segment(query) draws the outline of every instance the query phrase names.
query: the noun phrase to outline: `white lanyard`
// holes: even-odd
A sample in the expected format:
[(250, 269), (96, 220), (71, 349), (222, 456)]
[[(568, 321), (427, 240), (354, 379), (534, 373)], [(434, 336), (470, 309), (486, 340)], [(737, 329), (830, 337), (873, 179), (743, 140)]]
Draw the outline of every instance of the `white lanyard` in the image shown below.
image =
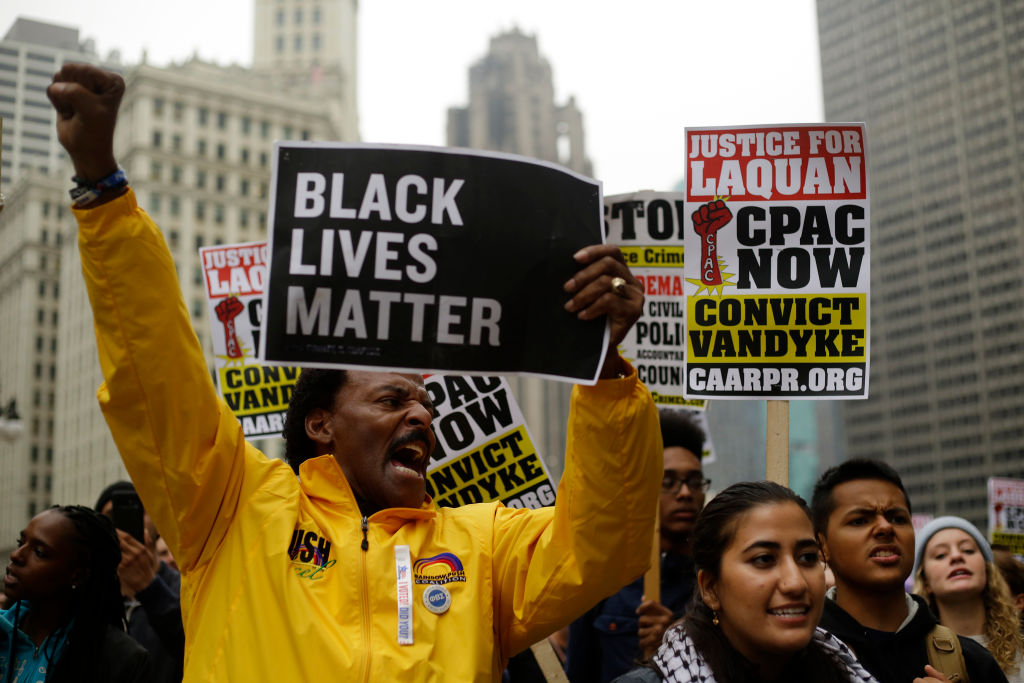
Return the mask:
[(398, 545), (394, 547), (396, 568), (396, 587), (398, 618), (397, 642), (401, 645), (413, 645), (412, 600), (412, 578), (410, 549), (408, 545)]

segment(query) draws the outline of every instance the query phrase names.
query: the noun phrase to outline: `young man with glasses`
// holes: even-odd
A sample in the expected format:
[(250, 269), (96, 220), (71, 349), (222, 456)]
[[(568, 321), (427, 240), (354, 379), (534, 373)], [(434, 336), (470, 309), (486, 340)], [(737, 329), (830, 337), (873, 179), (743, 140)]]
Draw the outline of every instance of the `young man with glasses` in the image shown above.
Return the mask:
[(693, 590), (696, 578), (690, 551), (689, 539), (711, 482), (703, 476), (701, 457), (704, 448), (705, 434), (692, 418), (681, 411), (662, 409), (659, 414), (664, 450), (664, 472), (659, 499), (661, 557), (661, 601), (645, 600), (643, 594), (643, 576), (598, 604), (571, 625), (567, 658), (568, 678), (574, 683), (607, 682), (633, 668), (642, 659), (645, 650), (657, 646), (668, 626), (682, 616)]

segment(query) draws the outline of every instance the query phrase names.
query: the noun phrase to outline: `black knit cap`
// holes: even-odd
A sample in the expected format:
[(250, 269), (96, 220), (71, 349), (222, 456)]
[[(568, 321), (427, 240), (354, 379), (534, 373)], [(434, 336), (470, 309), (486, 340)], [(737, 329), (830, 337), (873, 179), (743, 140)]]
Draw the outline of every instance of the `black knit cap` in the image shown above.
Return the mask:
[(101, 493), (94, 507), (95, 511), (102, 511), (103, 507), (111, 500), (116, 493), (128, 492), (136, 495), (136, 490), (133, 484), (128, 481), (117, 481), (107, 486)]

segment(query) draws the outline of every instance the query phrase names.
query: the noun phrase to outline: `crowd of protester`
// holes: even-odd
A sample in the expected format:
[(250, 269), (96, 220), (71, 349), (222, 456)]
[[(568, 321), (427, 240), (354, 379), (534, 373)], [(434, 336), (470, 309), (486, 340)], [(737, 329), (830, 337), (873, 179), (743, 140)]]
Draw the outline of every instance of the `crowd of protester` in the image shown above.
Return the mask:
[[(102, 492), (94, 507), (55, 506), (28, 520), (6, 567), (0, 613), (0, 683), (217, 680), (304, 680), (359, 672), (359, 680), (536, 680), (537, 668), (504, 665), (548, 632), (573, 683), (594, 681), (700, 683), (799, 681), (870, 683), (1022, 682), (1024, 567), (964, 519), (940, 516), (915, 534), (910, 499), (897, 472), (880, 461), (850, 459), (822, 473), (809, 504), (781, 483), (736, 482), (711, 497), (701, 461), (706, 435), (679, 413), (660, 411), (616, 347), (642, 311), (642, 289), (613, 245), (596, 245), (577, 252), (565, 310), (583, 319), (608, 318), (611, 342), (596, 386), (574, 389), (565, 473), (553, 508), (510, 510), (497, 503), (435, 509), (425, 494), (424, 476), (433, 446), (433, 405), (419, 375), (357, 371), (303, 371), (285, 423), (286, 463), (272, 462), (244, 441), (234, 416), (220, 406), (176, 287), (176, 271), (158, 229), (139, 208), (113, 157), (113, 133), (124, 84), (118, 75), (85, 65), (67, 65), (48, 90), (58, 114), (58, 136), (72, 159), (80, 185), (75, 200), (83, 264), (102, 352), (101, 404), (134, 483), (117, 481)], [(443, 580), (426, 577), (433, 599), (402, 611), (412, 560), (427, 557), (451, 568)], [(661, 583), (658, 596), (647, 596), (637, 575), (647, 563), (657, 518)], [(137, 510), (137, 524), (122, 526), (121, 510)]]

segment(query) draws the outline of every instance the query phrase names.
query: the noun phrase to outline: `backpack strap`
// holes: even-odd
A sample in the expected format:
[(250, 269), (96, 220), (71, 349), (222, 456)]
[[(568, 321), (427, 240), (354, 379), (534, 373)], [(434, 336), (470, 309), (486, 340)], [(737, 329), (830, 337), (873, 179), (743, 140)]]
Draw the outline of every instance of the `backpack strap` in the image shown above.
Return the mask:
[(926, 637), (926, 643), (929, 662), (931, 666), (945, 674), (952, 683), (970, 683), (960, 642), (956, 634), (948, 627), (937, 624)]

